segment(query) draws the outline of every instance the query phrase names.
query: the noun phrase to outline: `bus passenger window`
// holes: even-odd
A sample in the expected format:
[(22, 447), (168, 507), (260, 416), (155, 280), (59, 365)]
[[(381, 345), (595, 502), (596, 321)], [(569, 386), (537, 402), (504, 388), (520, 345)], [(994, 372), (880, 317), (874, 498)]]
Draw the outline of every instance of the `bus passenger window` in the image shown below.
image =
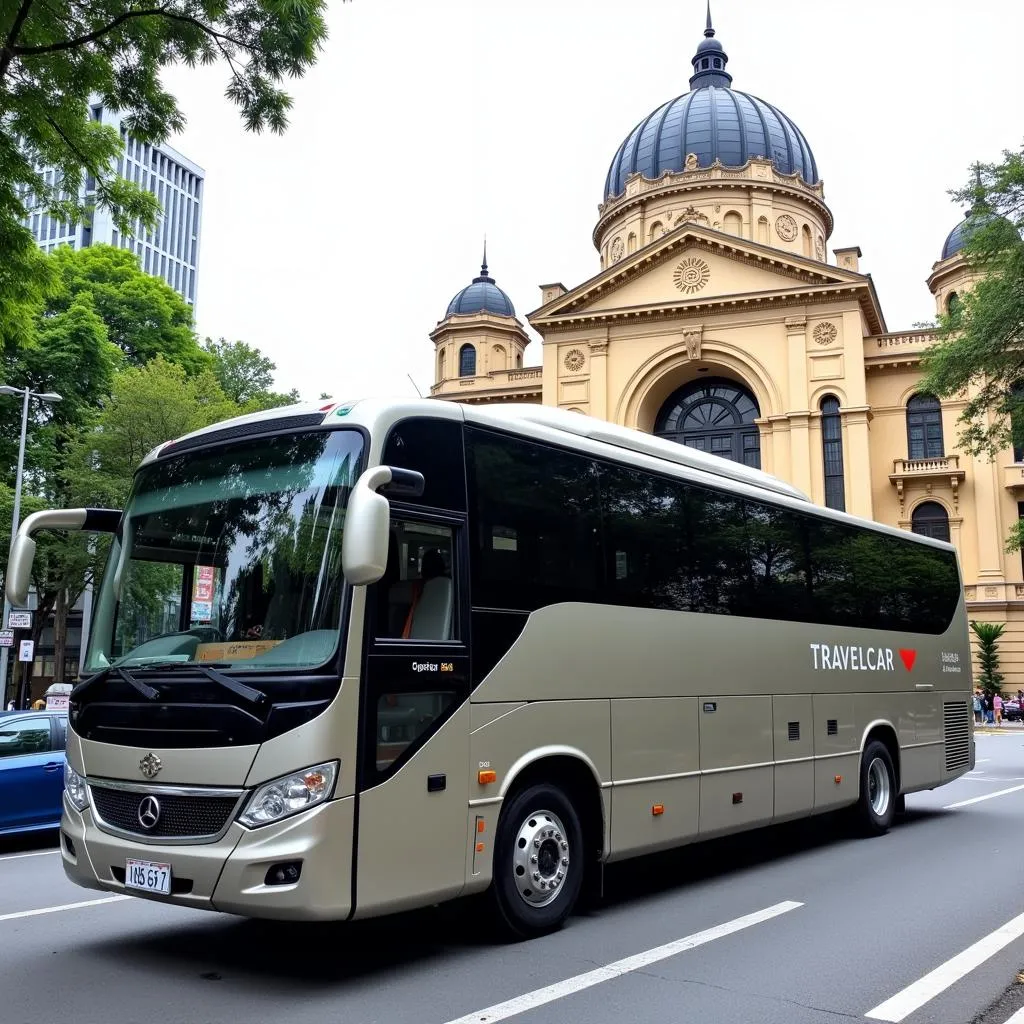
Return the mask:
[(391, 530), (388, 564), (384, 575), (376, 586), (376, 638), (436, 642), (452, 641), (457, 638), (453, 572), (453, 531), (450, 526), (402, 521), (394, 521)]

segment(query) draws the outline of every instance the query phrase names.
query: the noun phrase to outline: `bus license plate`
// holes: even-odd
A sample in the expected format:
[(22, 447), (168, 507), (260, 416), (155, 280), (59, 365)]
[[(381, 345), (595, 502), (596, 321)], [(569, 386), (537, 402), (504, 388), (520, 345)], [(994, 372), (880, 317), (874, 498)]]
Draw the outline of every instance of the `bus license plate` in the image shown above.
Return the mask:
[(171, 888), (171, 868), (170, 864), (127, 859), (126, 866), (125, 883), (126, 887), (151, 892), (163, 894), (170, 894)]

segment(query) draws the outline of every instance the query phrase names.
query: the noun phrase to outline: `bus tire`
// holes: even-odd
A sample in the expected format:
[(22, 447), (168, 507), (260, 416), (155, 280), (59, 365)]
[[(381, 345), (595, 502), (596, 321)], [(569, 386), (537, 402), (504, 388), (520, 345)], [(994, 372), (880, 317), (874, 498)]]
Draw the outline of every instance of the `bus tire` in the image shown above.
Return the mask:
[(892, 824), (895, 815), (898, 795), (894, 768), (889, 750), (882, 742), (875, 740), (867, 744), (862, 756), (860, 768), (860, 793), (856, 810), (860, 828), (864, 835), (873, 836), (885, 834)]
[(572, 912), (579, 896), (586, 867), (581, 822), (568, 797), (557, 787), (547, 784), (531, 785), (513, 797), (502, 810), (497, 827), (491, 891), (500, 929), (518, 938), (528, 938), (552, 932), (561, 927)]

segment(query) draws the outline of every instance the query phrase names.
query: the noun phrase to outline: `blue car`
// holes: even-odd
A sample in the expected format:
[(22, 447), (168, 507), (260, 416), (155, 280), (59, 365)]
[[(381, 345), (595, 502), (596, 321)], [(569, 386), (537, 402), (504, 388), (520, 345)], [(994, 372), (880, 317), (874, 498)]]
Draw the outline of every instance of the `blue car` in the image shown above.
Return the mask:
[(37, 711), (0, 711), (0, 836), (57, 827), (61, 819), (67, 725), (66, 715)]

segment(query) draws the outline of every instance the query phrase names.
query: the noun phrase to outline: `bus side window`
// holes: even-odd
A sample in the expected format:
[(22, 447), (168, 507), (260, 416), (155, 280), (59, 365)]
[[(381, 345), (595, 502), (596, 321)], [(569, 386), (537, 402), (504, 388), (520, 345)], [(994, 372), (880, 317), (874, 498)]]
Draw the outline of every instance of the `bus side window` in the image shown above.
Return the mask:
[(375, 638), (379, 640), (411, 640), (443, 642), (457, 639), (456, 595), (452, 570), (454, 535), (451, 526), (395, 520), (392, 525), (387, 569), (376, 586), (375, 601)]

